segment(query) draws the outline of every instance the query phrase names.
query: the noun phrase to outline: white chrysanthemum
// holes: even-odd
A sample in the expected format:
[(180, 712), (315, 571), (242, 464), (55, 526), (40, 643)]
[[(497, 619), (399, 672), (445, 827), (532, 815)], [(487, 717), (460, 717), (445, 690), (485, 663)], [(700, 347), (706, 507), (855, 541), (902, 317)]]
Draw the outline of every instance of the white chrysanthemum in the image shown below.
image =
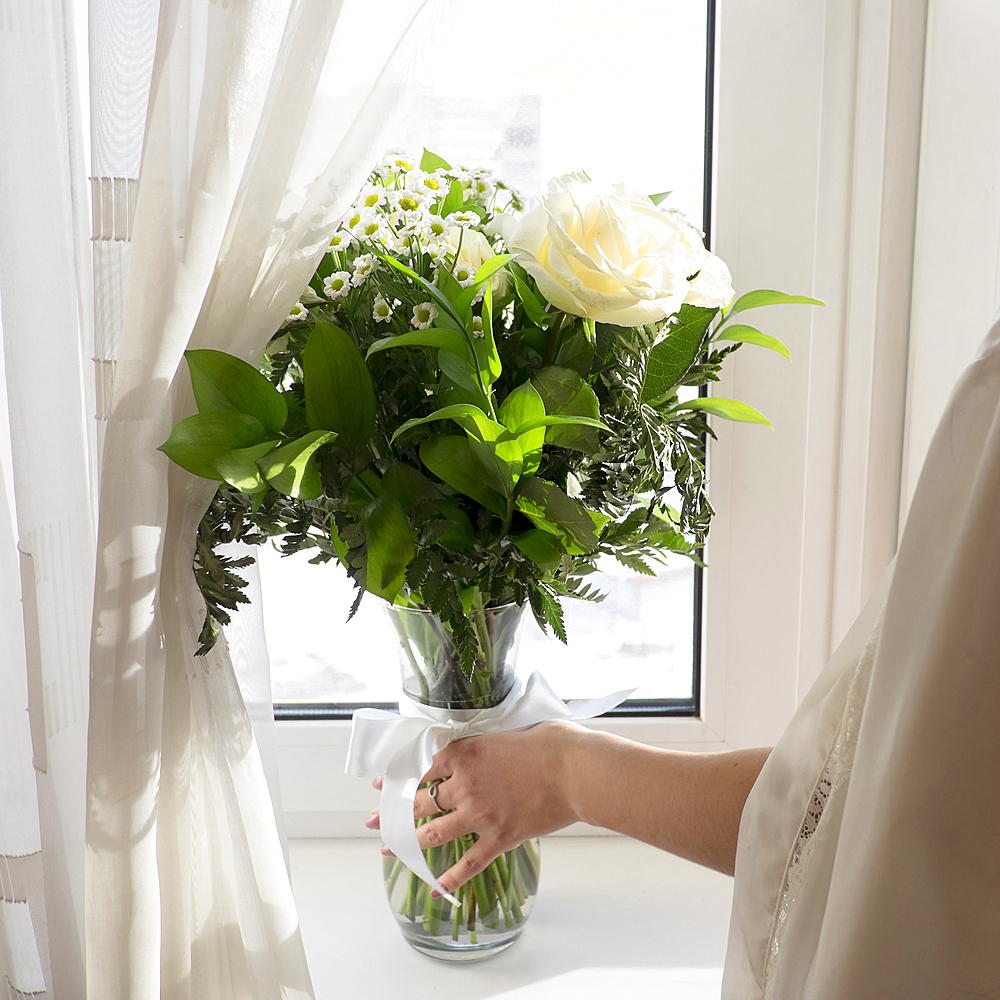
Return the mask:
[(372, 242), (381, 242), (385, 240), (388, 233), (388, 227), (385, 219), (380, 213), (369, 211), (363, 211), (355, 225), (353, 225), (351, 231), (357, 239)]
[(450, 247), (446, 244), (438, 242), (430, 242), (423, 247), (424, 252), (429, 256), (433, 264), (439, 264), (444, 260), (448, 253), (452, 252)]
[(481, 172), (477, 171), (473, 175), (470, 186), (473, 194), (483, 203), (488, 202), (495, 190), (495, 184), (490, 173), (486, 171)]
[(376, 268), (378, 264), (378, 259), (372, 254), (362, 254), (354, 258), (353, 265), (353, 274), (352, 283), (356, 286), (360, 286), (364, 281)]
[(473, 336), (479, 338), (485, 338), (482, 316), (474, 316), (472, 322), (472, 328)]
[(387, 199), (387, 189), (381, 185), (371, 184), (367, 184), (362, 190), (355, 203), (356, 208), (372, 210), (385, 203)]
[(449, 226), (445, 219), (438, 215), (432, 214), (427, 217), (426, 223), (431, 237), (438, 239), (446, 238), (448, 234)]
[(339, 271), (332, 273), (324, 279), (323, 289), (326, 296), (332, 300), (342, 298), (346, 296), (350, 290), (351, 286), (351, 274), (347, 271)]
[(478, 225), (481, 220), (479, 215), (473, 212), (468, 212), (459, 211), (450, 214), (445, 220), (447, 226), (455, 226), (468, 227)]
[(428, 301), (417, 305), (413, 307), (412, 314), (411, 325), (417, 329), (429, 329), (438, 315), (438, 309), (434, 304)]
[(290, 310), (284, 324), (286, 324), (306, 319), (309, 311), (300, 301), (295, 303)]
[(392, 211), (406, 213), (423, 212), (428, 204), (428, 197), (418, 192), (403, 189), (390, 192), (388, 196), (388, 203)]
[(373, 302), (373, 319), (377, 322), (384, 322), (388, 323), (391, 319), (393, 314), (393, 308), (381, 295), (377, 295)]
[(452, 274), (456, 281), (463, 287), (467, 287), (475, 282), (475, 269), (465, 261), (459, 259), (456, 263)]
[(417, 183), (410, 183), (414, 177), (413, 173), (407, 176), (407, 187), (413, 190), (426, 195), (431, 198), (436, 199), (445, 195), (449, 189), (450, 183), (441, 171), (437, 171), (422, 176)]
[(329, 249), (331, 252), (348, 250), (353, 242), (353, 238), (350, 232), (342, 229), (332, 235), (330, 240)]

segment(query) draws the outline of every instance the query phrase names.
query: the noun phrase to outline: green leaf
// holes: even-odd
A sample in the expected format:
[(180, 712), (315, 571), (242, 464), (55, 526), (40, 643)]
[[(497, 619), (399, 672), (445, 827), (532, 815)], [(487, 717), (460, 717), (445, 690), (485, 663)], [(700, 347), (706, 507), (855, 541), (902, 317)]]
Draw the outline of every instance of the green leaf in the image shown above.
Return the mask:
[(584, 378), (588, 377), (592, 369), (595, 352), (595, 344), (590, 341), (582, 330), (574, 329), (569, 335), (561, 338), (554, 362), (558, 366), (574, 370)]
[(673, 193), (671, 191), (666, 191), (648, 195), (649, 200), (656, 206), (658, 206)]
[(379, 492), (384, 495), (393, 495), (409, 514), (416, 515), (424, 502), (432, 498), (441, 496), (439, 488), (418, 470), (404, 462), (393, 460), (381, 480)]
[(263, 425), (255, 417), (233, 410), (197, 414), (180, 421), (173, 429), (168, 440), (158, 448), (178, 465), (190, 472), (207, 479), (218, 480), (222, 478), (214, 463), (218, 457), (234, 450), (245, 448), (261, 443), (266, 435)]
[(679, 311), (676, 324), (672, 325), (665, 339), (652, 348), (648, 356), (640, 398), (643, 403), (661, 397), (680, 382), (697, 357), (708, 326), (718, 310), (684, 304)]
[(399, 427), (391, 439), (390, 444), (401, 434), (413, 427), (436, 420), (450, 419), (461, 425), (468, 435), (473, 458), (485, 477), (489, 486), (508, 497), (512, 495), (514, 487), (521, 474), (523, 465), (523, 455), (517, 442), (507, 428), (488, 417), (479, 407), (464, 402), (442, 408), (427, 416), (409, 420)]
[[(502, 366), (494, 337), (493, 320), (492, 287), (491, 283), (486, 283), (483, 289), (483, 297), (481, 307), (481, 320), (483, 327), (483, 340), (486, 364), (480, 366), (486, 384), (491, 385), (497, 380), (502, 372)], [(477, 347), (477, 360), (481, 359), (482, 352)]]
[(262, 373), (245, 361), (223, 352), (211, 350), (189, 350), (185, 352), (196, 402), (201, 413), (236, 411), (256, 418), (268, 433), (279, 433), (287, 418), (287, 406), (281, 395)]
[[(548, 366), (537, 371), (531, 381), (543, 399), (546, 413), (550, 415), (582, 416), (596, 420), (600, 417), (599, 403), (594, 391), (576, 371), (558, 366)], [(596, 429), (567, 425), (550, 425), (546, 432), (546, 441), (553, 445), (593, 453), (599, 450), (599, 439)]]
[(428, 328), (390, 337), (386, 337), (375, 341), (367, 352), (366, 359), (375, 353), (395, 347), (409, 346), (430, 347), (452, 352), (467, 361), (471, 361), (472, 355), (467, 339), (451, 331), (440, 328)]
[(533, 477), (522, 483), (521, 492), (515, 502), (516, 507), (530, 518), (536, 526), (561, 538), (566, 551), (572, 554), (580, 554), (591, 551), (598, 545), (598, 538), (594, 522), (589, 511), (576, 501), (570, 498), (554, 484)]
[(578, 425), (590, 427), (611, 432), (611, 428), (598, 419), (581, 416), (547, 415), (522, 425), (521, 434), (531, 432), (538, 428), (561, 425)]
[(805, 304), (825, 306), (825, 303), (820, 300), (806, 296), (790, 295), (775, 290), (762, 289), (749, 292), (737, 299), (725, 313), (726, 320), (741, 311), (775, 304)]
[(541, 459), (545, 436), (544, 426), (536, 421), (545, 419), (545, 407), (542, 398), (530, 382), (525, 382), (508, 394), (498, 411), (498, 418), (515, 437), (523, 455), (522, 475), (529, 476), (537, 469)]
[(439, 214), (444, 217), (454, 212), (461, 210), (464, 204), (464, 197), (461, 183), (456, 180), (451, 183), (448, 195), (445, 198), (441, 206)]
[(507, 503), (504, 497), (485, 483), (475, 467), (469, 438), (456, 435), (446, 435), (421, 442), (419, 452), (422, 463), (438, 478), (459, 492), (471, 498), (488, 510), (502, 517), (506, 515)]
[(328, 430), (336, 433), (339, 445), (353, 451), (365, 446), (373, 434), (375, 423), (376, 399), (369, 370), (359, 350), (347, 333), (332, 324), (322, 323), (314, 326), (302, 355), (307, 423), (311, 430)]
[(438, 538), (439, 543), (448, 547), (466, 550), (473, 548), (476, 540), (472, 523), (468, 516), (461, 508), (449, 506), (442, 508), (441, 513), (454, 524), (443, 532)]
[(405, 582), (405, 571), (414, 554), (413, 534), (402, 506), (396, 498), (384, 494), (375, 498), (361, 514), (367, 549), (366, 589), (391, 603)]
[(322, 430), (316, 430), (270, 453), (258, 460), (258, 465), (270, 485), (281, 494), (297, 499), (315, 499), (322, 495), (322, 484), (315, 458), (315, 452), (322, 445), (333, 441), (337, 436), (334, 432)]
[(672, 407), (668, 414), (685, 410), (701, 410), (733, 421), (762, 424), (771, 427), (770, 421), (761, 413), (749, 405), (737, 400), (714, 397), (701, 397)]
[(439, 352), (437, 360), (439, 368), (444, 375), (458, 386), (474, 394), (477, 400), (481, 400), (483, 395), (477, 376), (476, 369), (468, 360), (449, 351)]
[(765, 334), (749, 326), (735, 324), (724, 328), (716, 339), (749, 343), (775, 351), (787, 358), (791, 359), (790, 351), (785, 344), (776, 338)]
[(441, 157), (429, 151), (425, 147), (419, 164), (420, 170), (430, 173), (440, 169), (447, 170), (452, 170), (450, 164)]
[(519, 434), (522, 426), (545, 416), (546, 411), (543, 399), (531, 382), (525, 382), (510, 392), (499, 407), (497, 419), (515, 435)]
[(520, 300), (529, 319), (540, 327), (547, 323), (550, 318), (550, 314), (546, 312), (543, 302), (536, 296), (528, 284), (512, 269), (516, 296)]
[(557, 566), (564, 552), (563, 547), (559, 545), (555, 534), (538, 528), (534, 528), (511, 537), (511, 540), (515, 547), (535, 563), (544, 569), (551, 569)]
[(274, 448), (276, 443), (273, 439), (247, 448), (230, 451), (216, 458), (214, 466), (223, 479), (238, 490), (250, 494), (255, 493), (267, 485), (256, 462)]

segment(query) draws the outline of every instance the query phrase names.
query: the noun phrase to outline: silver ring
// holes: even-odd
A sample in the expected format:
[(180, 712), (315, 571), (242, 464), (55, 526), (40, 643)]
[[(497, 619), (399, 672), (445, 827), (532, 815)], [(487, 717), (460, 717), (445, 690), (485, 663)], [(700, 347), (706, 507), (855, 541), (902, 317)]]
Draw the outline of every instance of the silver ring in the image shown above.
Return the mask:
[(428, 787), (428, 794), (437, 812), (444, 812), (445, 810), (443, 806), (438, 802), (437, 796), (439, 786), (444, 779), (439, 778), (433, 780)]

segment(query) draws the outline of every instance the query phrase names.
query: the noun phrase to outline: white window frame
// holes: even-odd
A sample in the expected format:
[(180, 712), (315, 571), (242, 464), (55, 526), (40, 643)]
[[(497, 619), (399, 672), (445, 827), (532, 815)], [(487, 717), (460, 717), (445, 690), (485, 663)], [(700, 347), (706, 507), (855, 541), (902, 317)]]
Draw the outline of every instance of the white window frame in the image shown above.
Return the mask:
[[(594, 721), (591, 726), (657, 746), (704, 751), (773, 744), (893, 556), (918, 469), (951, 383), (969, 358), (997, 305), (1000, 282), (1000, 87), (960, 114), (954, 97), (975, 84), (974, 68), (991, 66), (1000, 36), (1000, 14), (956, 0), (845, 0), (827, 4), (785, 0), (717, 0), (713, 247), (730, 265), (738, 291), (767, 286), (823, 298), (826, 310), (781, 306), (746, 318), (790, 345), (793, 365), (769, 351), (740, 351), (714, 394), (741, 398), (768, 414), (775, 430), (717, 421), (708, 459), (716, 516), (707, 550), (703, 628), (701, 714), (699, 718), (625, 718)], [(377, 797), (365, 782), (342, 775), (350, 724), (336, 721), (277, 722), (279, 768), (288, 834), (295, 836), (357, 836)], [(975, 295), (956, 301), (951, 277), (967, 265), (981, 280)], [(975, 208), (954, 198), (966, 182), (984, 194)], [(942, 239), (955, 218), (937, 210), (952, 205), (962, 229)], [(949, 155), (959, 138), (966, 154), (959, 164)], [(942, 317), (953, 332), (942, 347)]]

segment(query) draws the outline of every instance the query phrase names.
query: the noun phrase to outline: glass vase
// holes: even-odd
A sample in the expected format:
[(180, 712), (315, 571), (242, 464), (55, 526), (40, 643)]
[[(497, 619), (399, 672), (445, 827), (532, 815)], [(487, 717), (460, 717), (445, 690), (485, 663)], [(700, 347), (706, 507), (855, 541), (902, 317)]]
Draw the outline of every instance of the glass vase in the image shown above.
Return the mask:
[[(461, 905), (457, 908), (444, 898), (430, 898), (430, 887), (395, 857), (384, 858), (384, 878), (390, 906), (408, 943), (422, 953), (446, 961), (475, 961), (508, 949), (521, 934), (531, 910), (539, 879), (539, 841), (534, 838), (503, 854), (453, 894)], [(479, 642), (471, 677), (466, 675), (459, 665), (450, 631), (434, 613), (425, 610), (386, 605), (386, 611), (399, 636), (403, 688), (405, 695), (422, 704), (452, 710), (484, 709), (499, 705), (511, 690), (515, 679), (515, 661), (524, 607), (512, 604), (500, 608), (472, 610), (468, 616)], [(423, 852), (429, 867), (436, 877), (444, 873), (477, 841), (474, 833)], [(417, 820), (418, 827), (429, 820)]]

